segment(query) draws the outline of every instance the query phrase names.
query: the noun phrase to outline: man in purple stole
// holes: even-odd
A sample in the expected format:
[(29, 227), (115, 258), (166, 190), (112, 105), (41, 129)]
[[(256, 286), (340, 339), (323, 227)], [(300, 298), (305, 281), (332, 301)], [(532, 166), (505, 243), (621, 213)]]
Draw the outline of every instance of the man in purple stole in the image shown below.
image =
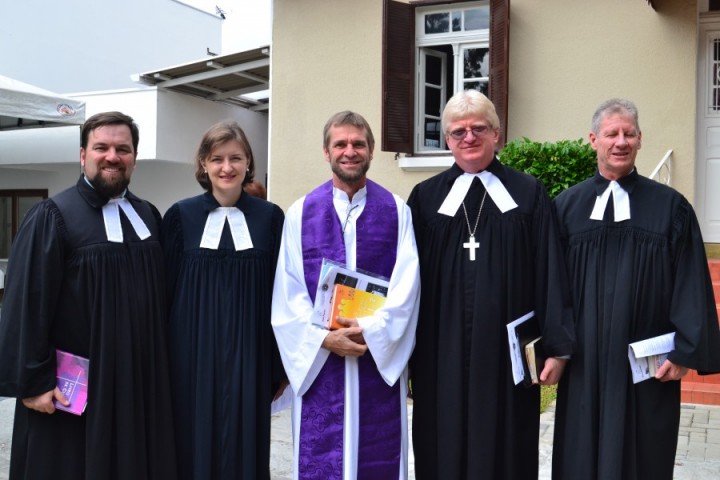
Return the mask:
[[(370, 126), (360, 114), (345, 111), (330, 117), (324, 128), (324, 155), (332, 170), (332, 179), (293, 204), (287, 213), (274, 287), (272, 322), (293, 395), (294, 479), (407, 479), (407, 363), (413, 348), (419, 298), (419, 265), (410, 211), (403, 201), (366, 177), (372, 158), (374, 139)], [(314, 324), (314, 300), (323, 259), (334, 260), (353, 270), (361, 270), (390, 279), (386, 302), (369, 317), (342, 319), (343, 328), (332, 331)]]

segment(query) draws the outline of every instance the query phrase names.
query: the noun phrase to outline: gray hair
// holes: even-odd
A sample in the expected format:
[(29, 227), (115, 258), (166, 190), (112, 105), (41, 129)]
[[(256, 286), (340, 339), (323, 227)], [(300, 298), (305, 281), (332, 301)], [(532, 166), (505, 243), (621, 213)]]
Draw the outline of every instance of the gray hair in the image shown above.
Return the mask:
[(613, 98), (605, 101), (597, 108), (592, 118), (591, 131), (597, 135), (599, 131), (601, 121), (607, 116), (614, 114), (623, 114), (631, 116), (634, 121), (636, 129), (640, 132), (638, 112), (637, 108), (633, 102), (629, 100), (617, 98)]

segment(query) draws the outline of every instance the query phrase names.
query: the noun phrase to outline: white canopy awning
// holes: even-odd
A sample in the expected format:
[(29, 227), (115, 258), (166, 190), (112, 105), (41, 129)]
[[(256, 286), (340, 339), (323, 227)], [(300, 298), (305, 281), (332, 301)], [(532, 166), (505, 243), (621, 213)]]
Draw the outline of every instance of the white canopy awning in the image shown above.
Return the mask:
[(0, 75), (0, 130), (7, 130), (31, 127), (39, 127), (59, 125), (79, 125), (85, 121), (85, 102), (62, 96), (35, 86)]

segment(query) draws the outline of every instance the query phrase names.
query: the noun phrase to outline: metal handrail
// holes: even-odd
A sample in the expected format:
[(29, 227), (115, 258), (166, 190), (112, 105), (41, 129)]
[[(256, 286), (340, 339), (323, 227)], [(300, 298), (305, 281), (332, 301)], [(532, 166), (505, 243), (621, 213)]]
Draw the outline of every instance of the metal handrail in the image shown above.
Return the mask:
[[(670, 160), (672, 159), (673, 150), (669, 149), (650, 175), (649, 178), (669, 186), (671, 185), (671, 173), (672, 173)], [(661, 178), (661, 171), (664, 167), (666, 170), (666, 176), (664, 182)]]

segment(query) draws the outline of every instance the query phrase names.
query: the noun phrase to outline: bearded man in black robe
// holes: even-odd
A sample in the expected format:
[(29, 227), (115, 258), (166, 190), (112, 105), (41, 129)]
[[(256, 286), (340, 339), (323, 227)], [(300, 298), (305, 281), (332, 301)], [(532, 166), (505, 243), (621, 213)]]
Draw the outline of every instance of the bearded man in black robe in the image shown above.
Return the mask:
[[(165, 343), (165, 280), (159, 236), (160, 215), (155, 207), (126, 190), (137, 159), (138, 129), (132, 118), (118, 112), (106, 112), (90, 117), (82, 127), (80, 157), (83, 172), (76, 185), (34, 206), (25, 217), (13, 245), (8, 265), (6, 292), (0, 320), (0, 395), (17, 397), (11, 455), (10, 478), (34, 480), (65, 478), (93, 480), (120, 479), (135, 480), (177, 478)], [(89, 359), (87, 407), (80, 416), (55, 409), (58, 403), (68, 407), (68, 400), (56, 385), (56, 351), (60, 350)]]
[[(636, 106), (628, 100), (612, 99), (601, 104), (593, 116), (590, 142), (597, 155), (598, 169), (593, 177), (563, 192), (555, 201), (567, 258), (577, 324), (578, 349), (559, 385), (552, 470), (554, 479), (655, 480), (672, 480), (678, 436), (681, 390), (680, 380), (690, 368), (707, 373), (720, 371), (720, 332), (706, 256), (697, 220), (689, 202), (672, 188), (638, 175), (635, 160), (642, 138)], [(653, 377), (634, 383), (628, 355), (628, 344), (674, 333), (669, 352)]]
[(545, 188), (535, 178), (502, 165), (494, 153), (499, 139), (499, 120), (491, 101), (478, 91), (469, 90), (456, 94), (447, 104), (442, 115), (442, 130), (456, 162), (451, 168), (415, 186), (409, 198), (420, 258), (422, 290), (416, 347), (410, 365), (413, 400), (413, 442), (417, 479), (538, 479), (539, 387), (517, 384), (511, 362), (507, 325), (533, 311), (547, 360), (540, 376), (541, 384), (557, 384), (568, 356), (573, 353), (574, 337), (571, 304), (555, 216)]

